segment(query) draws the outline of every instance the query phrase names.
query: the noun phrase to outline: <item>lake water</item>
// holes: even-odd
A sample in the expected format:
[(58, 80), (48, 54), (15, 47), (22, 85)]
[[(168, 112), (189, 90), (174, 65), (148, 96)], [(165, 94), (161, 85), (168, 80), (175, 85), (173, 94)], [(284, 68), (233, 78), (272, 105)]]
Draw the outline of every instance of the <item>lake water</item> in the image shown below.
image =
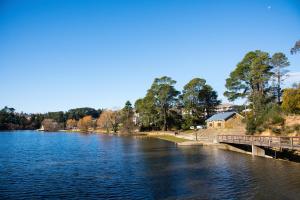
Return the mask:
[(296, 163), (256, 157), (218, 149), (213, 147), (177, 147), (174, 143), (151, 138), (138, 138), (90, 134), (90, 135), (70, 133), (43, 133), (32, 131), (21, 131), (17, 132), (0, 132), (0, 199), (26, 199), (49, 198), (56, 199), (60, 198), (87, 199), (231, 199), (300, 199), (300, 164)]

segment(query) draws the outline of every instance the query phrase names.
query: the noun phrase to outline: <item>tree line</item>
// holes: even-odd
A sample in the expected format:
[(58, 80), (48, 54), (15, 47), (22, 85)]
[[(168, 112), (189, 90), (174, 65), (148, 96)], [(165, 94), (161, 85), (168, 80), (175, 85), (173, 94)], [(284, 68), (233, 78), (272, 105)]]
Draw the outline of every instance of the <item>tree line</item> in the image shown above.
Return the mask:
[(98, 109), (98, 110), (91, 108), (86, 107), (82, 108), (71, 109), (66, 112), (61, 111), (55, 112), (50, 112), (42, 114), (33, 114), (21, 113), (15, 112), (15, 108), (9, 108), (7, 106), (0, 110), (0, 130), (21, 130), (26, 129), (30, 130), (39, 129), (41, 126), (43, 121), (46, 120), (45, 122), (52, 123), (56, 122), (58, 124), (54, 124), (53, 127), (59, 126), (60, 127), (64, 127), (68, 119), (73, 119), (78, 120), (86, 116), (91, 116), (95, 118), (99, 117), (103, 109)]
[(33, 114), (19, 113), (15, 112), (15, 108), (9, 108), (7, 106), (0, 110), (0, 130), (24, 130), (29, 129), (27, 130), (38, 129), (41, 125), (42, 120), (43, 122), (44, 116), (41, 114)]
[[(57, 112), (50, 112), (43, 114), (35, 114), (17, 113), (14, 108), (5, 107), (0, 112), (0, 130), (29, 129), (37, 129), (43, 126), (47, 130), (68, 129), (86, 131), (100, 129), (106, 132), (120, 132), (130, 133), (137, 129), (140, 131), (163, 130), (183, 130), (200, 125), (205, 125), (205, 120), (216, 113), (216, 108), (221, 102), (218, 98), (217, 92), (202, 78), (194, 78), (187, 83), (180, 92), (175, 87), (176, 81), (166, 75), (155, 79), (143, 98), (137, 99), (133, 106), (128, 100), (122, 109), (116, 111), (110, 110), (89, 108), (89, 107), (71, 109), (66, 112), (61, 111)], [(240, 113), (245, 116), (247, 133), (252, 134), (256, 132), (260, 132), (270, 127), (277, 127), (284, 123), (284, 115), (289, 114), (300, 114), (300, 83), (291, 88), (283, 89), (283, 81), (286, 79), (288, 71), (287, 69), (290, 64), (286, 55), (280, 52), (271, 55), (267, 52), (257, 50), (248, 52), (235, 67), (226, 80), (224, 96), (230, 101), (234, 101), (238, 99), (242, 99), (246, 100), (245, 105), (241, 106), (247, 108), (247, 112)], [(292, 55), (296, 53), (300, 50), (300, 44), (299, 40), (291, 50)]]
[[(116, 111), (108, 110), (102, 110), (98, 117), (87, 115), (81, 118), (77, 119), (71, 117), (66, 120), (65, 127), (67, 129), (86, 131), (93, 131), (97, 129), (106, 132), (112, 132), (131, 133), (134, 131), (169, 130), (190, 129), (191, 126), (204, 125), (206, 119), (214, 114), (217, 106), (222, 102), (218, 98), (217, 92), (209, 85), (207, 83), (205, 79), (195, 78), (190, 81), (186, 84), (181, 92), (175, 88), (176, 81), (170, 77), (164, 76), (159, 78), (155, 78), (151, 86), (147, 91), (146, 96), (135, 101), (134, 108), (131, 103), (132, 102), (127, 101), (122, 109)], [(53, 120), (50, 124), (56, 123)], [(49, 127), (48, 125), (41, 123), (45, 126)]]
[(165, 130), (163, 131), (174, 129), (189, 129), (191, 126), (204, 125), (206, 119), (214, 114), (216, 109), (216, 106), (220, 104), (217, 93), (211, 86), (207, 84), (206, 80), (201, 78), (194, 78), (186, 84), (181, 92), (175, 89), (176, 81), (170, 77), (164, 76), (160, 78), (156, 78), (144, 97), (139, 99), (135, 103), (135, 109), (138, 116), (138, 122), (140, 126), (140, 130)]
[[(80, 108), (72, 109), (66, 112), (61, 111), (57, 112), (50, 112), (43, 114), (24, 114), (16, 113), (14, 109), (4, 108), (0, 113), (0, 122), (2, 130), (11, 129), (39, 129), (42, 125), (45, 130), (52, 131), (62, 129), (86, 131), (100, 129), (106, 132), (115, 132), (120, 131), (126, 133), (130, 133), (137, 129), (141, 131), (150, 130), (159, 130), (188, 129), (192, 126), (205, 125), (205, 119), (214, 114), (216, 106), (220, 104), (217, 93), (211, 86), (207, 84), (205, 79), (195, 78), (185, 85), (181, 93), (175, 87), (176, 81), (170, 77), (164, 76), (154, 80), (150, 88), (147, 92), (145, 97), (137, 100), (133, 106), (128, 100), (122, 109), (116, 111), (100, 109), (96, 110), (92, 108)], [(23, 121), (17, 119), (20, 115)]]
[(79, 120), (71, 118), (66, 121), (66, 129), (72, 129), (84, 131), (93, 131), (97, 129), (107, 132), (112, 132), (131, 133), (135, 131), (168, 130), (189, 129), (191, 126), (204, 125), (206, 119), (214, 114), (217, 106), (220, 104), (217, 93), (211, 86), (207, 84), (205, 79), (195, 78), (190, 81), (186, 84), (181, 92), (175, 88), (176, 81), (170, 77), (164, 76), (159, 78), (155, 78), (151, 86), (144, 97), (137, 100), (133, 107), (131, 102), (127, 101), (122, 109), (117, 111), (107, 110), (102, 110), (102, 112), (98, 118), (91, 116), (85, 116)]
[(85, 116), (81, 119), (77, 120), (73, 118), (66, 121), (66, 126), (65, 128), (69, 130), (79, 130), (85, 132), (91, 131), (95, 131), (96, 129), (109, 133), (111, 132), (116, 133), (119, 131), (123, 133), (127, 133), (128, 134), (133, 132), (134, 130), (135, 125), (133, 120), (134, 112), (132, 105), (129, 101), (127, 101), (123, 109), (114, 111), (112, 110), (102, 110), (101, 115), (100, 113), (97, 117), (90, 115)]

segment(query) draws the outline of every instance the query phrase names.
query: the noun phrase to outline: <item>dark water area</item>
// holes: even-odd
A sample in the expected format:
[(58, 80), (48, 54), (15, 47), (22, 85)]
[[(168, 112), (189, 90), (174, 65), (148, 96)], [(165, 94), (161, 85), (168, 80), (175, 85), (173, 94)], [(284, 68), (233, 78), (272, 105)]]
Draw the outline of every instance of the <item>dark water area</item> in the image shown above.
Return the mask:
[(39, 199), (43, 198), (58, 199), (188, 199), (300, 199), (300, 164), (296, 163), (256, 157), (218, 149), (213, 147), (178, 147), (173, 143), (152, 138), (141, 138), (88, 134), (90, 135), (71, 133), (43, 133), (32, 131), (17, 131), (13, 132), (0, 132), (0, 199)]

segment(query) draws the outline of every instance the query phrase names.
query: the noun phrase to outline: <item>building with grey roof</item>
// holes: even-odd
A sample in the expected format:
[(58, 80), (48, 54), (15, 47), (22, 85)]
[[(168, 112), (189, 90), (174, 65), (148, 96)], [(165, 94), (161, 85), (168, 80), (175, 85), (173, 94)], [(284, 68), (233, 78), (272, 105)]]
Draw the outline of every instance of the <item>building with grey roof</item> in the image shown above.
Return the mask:
[(228, 129), (233, 128), (244, 127), (244, 125), (242, 121), (244, 117), (241, 115), (235, 112), (224, 112), (222, 113), (218, 113), (212, 116), (206, 120), (208, 129), (209, 128), (217, 128), (219, 129), (230, 128)]

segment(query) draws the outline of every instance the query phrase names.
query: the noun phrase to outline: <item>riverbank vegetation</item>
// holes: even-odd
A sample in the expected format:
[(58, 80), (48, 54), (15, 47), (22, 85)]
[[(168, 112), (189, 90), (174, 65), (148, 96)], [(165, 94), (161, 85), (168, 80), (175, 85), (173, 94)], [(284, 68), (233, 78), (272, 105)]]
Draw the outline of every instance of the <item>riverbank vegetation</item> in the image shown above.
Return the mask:
[(42, 114), (40, 113), (34, 114), (20, 113), (16, 112), (14, 108), (5, 107), (0, 110), (0, 130), (21, 130), (25, 129), (32, 130), (41, 128), (43, 124), (50, 130), (56, 130), (60, 128), (66, 128), (70, 129), (77, 126), (78, 120), (79, 120), (86, 116), (91, 116), (92, 118), (96, 118), (102, 113), (102, 109), (94, 110), (96, 109), (86, 107), (84, 108), (80, 108), (72, 109), (66, 112), (61, 111), (57, 112), (50, 112)]
[(0, 130), (29, 130), (36, 129), (40, 128), (41, 124), (41, 123), (44, 119), (44, 115), (40, 114), (29, 114), (31, 115), (24, 113), (17, 113), (14, 108), (4, 107), (4, 108), (0, 110)]
[[(205, 127), (207, 119), (216, 113), (216, 108), (221, 102), (218, 98), (217, 92), (202, 78), (194, 78), (184, 85), (181, 91), (175, 88), (176, 81), (166, 75), (162, 77), (155, 78), (152, 84), (144, 96), (136, 101), (132, 107), (131, 102), (127, 101), (122, 109), (118, 110), (100, 109), (96, 109), (87, 107), (71, 109), (66, 112), (61, 111), (57, 112), (50, 112), (43, 114), (35, 114), (17, 113), (14, 108), (6, 107), (0, 110), (0, 130), (33, 129), (41, 129), (47, 131), (56, 131), (62, 129), (70, 131), (74, 131), (91, 132), (96, 130), (108, 133), (112, 132), (115, 133), (119, 132), (129, 134), (137, 131), (174, 130), (186, 130), (200, 126)], [(261, 133), (267, 131), (278, 134), (299, 133), (299, 123), (287, 123), (287, 120), (292, 121), (290, 116), (298, 116), (300, 113), (300, 84), (296, 84), (292, 87), (283, 89), (283, 82), (287, 76), (288, 71), (287, 69), (290, 64), (285, 54), (279, 52), (271, 55), (267, 52), (258, 50), (248, 52), (241, 60), (230, 74), (225, 83), (226, 90), (223, 95), (230, 101), (234, 101), (238, 99), (245, 100), (245, 104), (238, 106), (237, 112), (245, 117), (246, 130), (248, 134)], [(291, 50), (292, 54), (298, 53), (299, 49), (299, 40)]]
[[(60, 129), (65, 129), (71, 131), (76, 131), (89, 132), (97, 130), (102, 130), (107, 133), (112, 132), (116, 133), (119, 132), (129, 134), (134, 131), (169, 130), (189, 129), (191, 126), (204, 125), (206, 119), (215, 113), (216, 106), (220, 104), (217, 93), (211, 86), (207, 84), (205, 79), (197, 78), (193, 79), (185, 85), (182, 92), (178, 91), (174, 85), (177, 82), (170, 77), (164, 76), (160, 78), (156, 78), (150, 88), (147, 92), (145, 97), (137, 100), (133, 108), (131, 102), (127, 101), (121, 110), (100, 109), (96, 110), (92, 108), (82, 108), (72, 109), (66, 112), (51, 112), (44, 114), (39, 114), (39, 120), (32, 129), (40, 128), (45, 131), (56, 131)], [(13, 128), (23, 129), (23, 127), (12, 126), (8, 128), (3, 126), (3, 129), (15, 129)], [(9, 112), (13, 115), (19, 115), (13, 111)], [(28, 115), (29, 121), (33, 115)]]

